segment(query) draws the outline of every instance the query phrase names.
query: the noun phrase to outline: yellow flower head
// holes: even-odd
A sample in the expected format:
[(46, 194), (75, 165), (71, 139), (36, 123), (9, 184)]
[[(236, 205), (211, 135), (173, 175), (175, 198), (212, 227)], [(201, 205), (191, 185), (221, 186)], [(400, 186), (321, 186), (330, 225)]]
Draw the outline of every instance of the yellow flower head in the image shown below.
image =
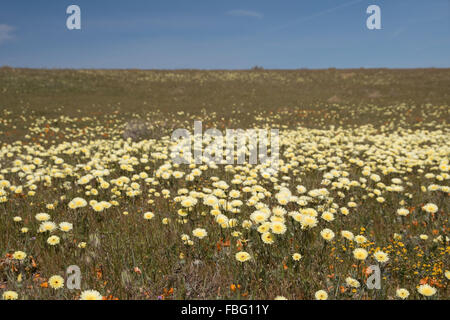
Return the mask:
[(242, 251), (237, 253), (236, 254), (235, 256), (237, 261), (243, 262), (247, 261), (251, 258), (249, 253)]
[(21, 251), (17, 251), (13, 253), (13, 258), (18, 260), (22, 260), (26, 258), (26, 256), (27, 256), (25, 252)]
[(432, 296), (436, 293), (436, 289), (433, 287), (427, 284), (422, 284), (424, 285), (420, 285), (417, 290), (421, 295), (428, 296), (426, 297)]
[(329, 241), (331, 241), (335, 236), (334, 232), (331, 230), (327, 228), (325, 229), (323, 229), (320, 233), (321, 237), (326, 240)]
[(5, 300), (17, 300), (18, 298), (18, 294), (14, 291), (5, 291), (2, 296), (3, 296), (4, 301)]
[(56, 245), (60, 243), (60, 238), (57, 236), (52, 236), (48, 238), (47, 241), (48, 244), (54, 246), (52, 245)]
[(378, 251), (376, 251), (373, 255), (375, 259), (379, 262), (383, 263), (388, 261), (389, 259), (388, 255), (384, 252), (380, 250)]
[(261, 235), (261, 237), (262, 241), (266, 244), (272, 244), (274, 241), (273, 236), (270, 232), (266, 232)]
[(402, 299), (406, 299), (410, 295), (409, 291), (403, 288), (401, 288), (396, 290), (396, 296)]
[(207, 236), (207, 231), (205, 229), (201, 228), (197, 228), (193, 230), (193, 235), (198, 238), (201, 239), (202, 239)]
[(356, 258), (358, 260), (365, 260), (367, 258), (368, 254), (368, 253), (365, 249), (361, 248), (356, 248), (353, 252), (354, 258)]
[(144, 219), (149, 220), (151, 220), (154, 216), (155, 215), (151, 212), (148, 212), (144, 213)]
[(320, 290), (315, 293), (315, 299), (318, 300), (326, 300), (328, 299), (328, 295), (326, 291), (322, 290)]
[(301, 254), (297, 253), (294, 253), (292, 256), (292, 257), (294, 261), (298, 261), (302, 258)]
[(53, 275), (55, 276), (50, 277), (49, 281), (48, 281), (50, 286), (54, 289), (59, 289), (64, 287), (64, 280), (61, 276), (57, 275)]
[(102, 296), (98, 291), (94, 290), (86, 290), (81, 293), (80, 300), (102, 300)]

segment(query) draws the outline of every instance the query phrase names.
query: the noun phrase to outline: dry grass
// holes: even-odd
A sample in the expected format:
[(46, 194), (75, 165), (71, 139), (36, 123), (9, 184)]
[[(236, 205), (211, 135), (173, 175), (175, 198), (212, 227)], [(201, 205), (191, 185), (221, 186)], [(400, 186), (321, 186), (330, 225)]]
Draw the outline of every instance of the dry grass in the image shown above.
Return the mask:
[[(13, 290), (23, 299), (76, 299), (81, 290), (51, 289), (47, 281), (52, 275), (63, 275), (68, 265), (79, 265), (82, 271), (82, 290), (95, 289), (108, 298), (131, 299), (267, 299), (280, 295), (292, 299), (313, 299), (316, 290), (326, 290), (330, 299), (394, 299), (398, 288), (407, 288), (412, 299), (424, 298), (417, 290), (418, 285), (428, 283), (438, 291), (431, 298), (448, 299), (449, 256), (448, 235), (449, 184), (448, 161), (450, 153), (449, 103), (450, 69), (394, 70), (259, 70), (245, 71), (35, 70), (0, 68), (0, 199), (0, 291)], [(158, 158), (155, 153), (166, 153), (170, 135), (175, 128), (193, 129), (193, 120), (203, 120), (204, 127), (229, 128), (279, 128), (282, 134), (281, 158), (285, 162), (275, 180), (263, 178), (255, 165), (212, 168), (196, 166), (202, 174), (191, 181), (185, 179), (195, 168), (184, 165), (168, 170), (185, 172), (183, 178), (164, 179), (162, 166), (171, 161)], [(282, 220), (287, 229), (284, 234), (274, 234), (274, 244), (264, 244), (254, 222), (251, 228), (241, 226), (256, 209), (252, 201), (259, 193), (265, 196), (255, 202), (270, 208), (284, 207), (288, 213), (317, 214), (318, 225), (308, 230), (287, 213)], [(218, 189), (213, 177), (228, 184), (221, 202), (231, 202), (230, 190), (240, 190), (240, 211), (235, 213), (225, 205), (217, 208), (230, 219), (237, 219), (237, 225), (225, 228), (219, 224), (200, 194)], [(56, 224), (68, 222), (74, 225), (71, 231), (38, 232), (41, 223), (34, 216), (45, 211)], [(365, 285), (367, 266), (380, 264), (383, 278), (381, 290), (369, 290)], [(90, 204), (78, 209), (69, 209), (69, 202), (76, 197), (113, 203), (111, 207), (97, 213)], [(176, 198), (183, 187), (200, 201), (184, 217), (179, 215), (181, 205)], [(109, 169), (109, 174), (82, 184), (79, 179), (97, 170)], [(340, 235), (343, 230), (367, 237), (366, 244), (348, 240)], [(283, 205), (277, 197), (281, 187), (289, 188), (294, 199)], [(243, 184), (233, 184), (232, 179), (251, 180), (254, 173), (256, 178), (251, 190), (246, 192)], [(366, 249), (369, 255), (365, 261), (355, 260), (352, 252), (357, 247)], [(326, 228), (333, 230), (336, 236), (328, 243), (319, 233)], [(380, 250), (389, 255), (386, 263), (377, 262), (372, 254)], [(243, 263), (235, 260), (238, 251), (247, 251), (252, 259)], [(191, 232), (198, 227), (206, 229), (208, 235), (201, 240)], [(362, 286), (354, 289), (346, 283), (347, 276), (358, 280)], [(60, 237), (59, 245), (51, 246), (46, 241), (52, 234)], [(423, 205), (431, 202), (439, 208), (433, 213), (425, 212)], [(28, 255), (23, 261), (13, 259), (12, 254), (20, 250)], [(324, 187), (328, 192), (324, 197), (307, 193)], [(320, 216), (325, 212), (334, 212), (334, 221), (327, 221)], [(397, 215), (397, 209), (404, 207), (410, 212), (407, 216)], [(143, 219), (144, 212), (154, 212), (153, 220)], [(181, 234), (189, 234), (192, 245), (181, 239)], [(128, 177), (130, 181), (114, 184), (119, 177)], [(303, 255), (299, 262), (292, 258), (294, 252)], [(301, 185), (307, 189), (304, 195), (296, 189)], [(340, 212), (344, 207), (351, 211), (347, 216)]]

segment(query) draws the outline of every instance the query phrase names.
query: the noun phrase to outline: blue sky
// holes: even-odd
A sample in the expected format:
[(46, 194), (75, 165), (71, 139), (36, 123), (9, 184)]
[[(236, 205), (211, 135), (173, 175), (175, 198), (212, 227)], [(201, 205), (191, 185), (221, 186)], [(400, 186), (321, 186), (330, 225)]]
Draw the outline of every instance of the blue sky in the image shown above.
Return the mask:
[[(210, 69), (245, 69), (258, 65), (268, 68), (340, 68), (379, 67), (402, 68), (429, 67), (450, 67), (450, 0), (252, 0), (229, 0), (225, 1), (209, 0), (131, 0), (127, 1), (103, 0), (42, 0), (36, 1), (10, 0), (0, 2), (0, 66), (51, 68), (130, 68), (161, 69), (191, 68)], [(81, 7), (82, 29), (69, 31), (66, 27), (66, 9), (71, 3)], [(366, 7), (375, 3), (381, 7), (381, 30), (367, 30), (366, 25)]]

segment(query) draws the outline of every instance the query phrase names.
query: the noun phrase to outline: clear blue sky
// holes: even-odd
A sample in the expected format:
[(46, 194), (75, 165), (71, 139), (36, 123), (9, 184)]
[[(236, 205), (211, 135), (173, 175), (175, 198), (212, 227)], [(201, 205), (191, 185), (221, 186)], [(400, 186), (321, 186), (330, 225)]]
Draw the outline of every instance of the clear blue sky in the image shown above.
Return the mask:
[[(444, 0), (229, 0), (225, 1), (209, 0), (131, 0), (127, 1), (103, 0), (41, 0), (37, 1), (21, 0), (1, 0), (0, 5), (0, 66), (51, 68), (158, 68), (245, 69), (258, 65), (268, 68), (342, 68), (377, 67), (404, 68), (427, 67), (450, 67), (450, 0)], [(81, 6), (82, 29), (70, 31), (66, 29), (66, 9), (71, 3)], [(374, 3), (381, 7), (382, 30), (367, 30), (366, 25), (366, 7)]]

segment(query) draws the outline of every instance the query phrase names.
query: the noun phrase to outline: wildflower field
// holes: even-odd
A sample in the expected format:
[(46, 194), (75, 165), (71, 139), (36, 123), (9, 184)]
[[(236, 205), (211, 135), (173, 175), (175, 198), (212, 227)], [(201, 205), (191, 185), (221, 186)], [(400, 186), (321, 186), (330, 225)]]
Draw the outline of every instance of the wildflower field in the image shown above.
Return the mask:
[[(449, 299), (450, 259), (449, 233), (450, 155), (450, 69), (389, 70), (385, 69), (324, 70), (170, 71), (116, 70), (43, 70), (0, 68), (0, 298), (5, 299), (378, 299)], [(280, 141), (278, 171), (267, 175), (265, 164), (175, 163), (171, 156), (172, 132), (178, 128), (193, 130), (194, 121), (202, 121), (204, 128), (279, 129)], [(80, 267), (80, 288), (71, 288), (69, 266)], [(374, 266), (378, 266), (381, 279), (380, 288), (368, 288), (367, 279), (375, 273)]]

